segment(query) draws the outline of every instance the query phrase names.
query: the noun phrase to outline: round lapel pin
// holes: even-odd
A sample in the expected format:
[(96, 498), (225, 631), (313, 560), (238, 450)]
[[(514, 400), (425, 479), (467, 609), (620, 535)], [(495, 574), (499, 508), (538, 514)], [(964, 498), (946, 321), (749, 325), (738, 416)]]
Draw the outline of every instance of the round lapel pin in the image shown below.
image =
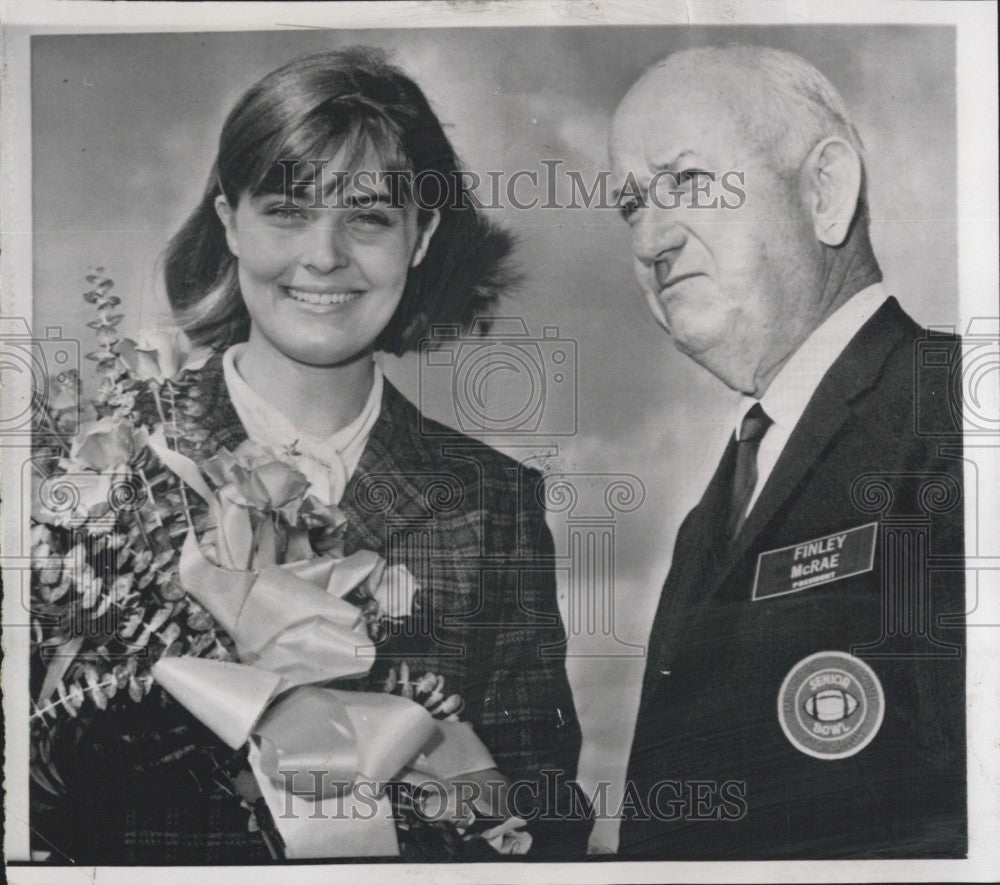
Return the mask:
[(847, 653), (836, 651), (823, 651), (806, 657), (794, 665), (783, 681), (778, 694), (778, 718), (784, 734), (797, 749), (813, 757), (823, 759), (842, 759), (858, 753), (872, 741), (881, 726), (885, 708), (885, 700), (882, 686), (874, 671), (863, 661)]

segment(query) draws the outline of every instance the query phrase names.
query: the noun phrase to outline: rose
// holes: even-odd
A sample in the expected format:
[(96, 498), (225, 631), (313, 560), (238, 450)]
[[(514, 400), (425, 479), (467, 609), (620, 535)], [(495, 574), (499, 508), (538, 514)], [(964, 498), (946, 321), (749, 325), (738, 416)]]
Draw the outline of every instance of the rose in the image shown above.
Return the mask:
[(146, 445), (148, 438), (145, 430), (135, 428), (130, 422), (112, 417), (107, 417), (85, 423), (74, 437), (71, 444), (70, 459), (75, 465), (98, 471), (103, 471), (122, 467), (130, 463), (134, 456)]
[(48, 403), (50, 410), (55, 414), (72, 409), (78, 409), (80, 404), (80, 388), (79, 375), (76, 370), (71, 370), (56, 376), (51, 376), (49, 380)]
[(247, 439), (233, 453), (223, 448), (203, 465), (204, 471), (219, 488), (219, 496), (241, 506), (257, 509), (264, 512), (275, 511), (281, 513), (290, 524), (294, 524), (309, 486), (308, 480), (297, 468), (276, 456), (272, 450)]
[(34, 484), (32, 514), (37, 523), (65, 526), (105, 515), (111, 507), (112, 489), (128, 482), (131, 475), (131, 462), (148, 443), (148, 432), (142, 428), (137, 429), (129, 421), (113, 417), (106, 417), (85, 423), (71, 439), (69, 457), (60, 460), (59, 471)]
[(158, 330), (140, 332), (137, 341), (125, 338), (118, 343), (117, 352), (132, 376), (140, 380), (149, 380), (161, 384), (176, 377), (184, 371), (201, 368), (211, 356), (211, 349), (204, 347), (195, 347), (187, 335), (180, 329)]

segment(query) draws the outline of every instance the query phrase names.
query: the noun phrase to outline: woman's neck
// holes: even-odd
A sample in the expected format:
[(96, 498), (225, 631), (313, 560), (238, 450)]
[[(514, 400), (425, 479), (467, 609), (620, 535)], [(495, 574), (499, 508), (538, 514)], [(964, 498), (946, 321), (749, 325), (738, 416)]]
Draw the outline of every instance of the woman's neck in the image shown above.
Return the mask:
[(260, 336), (252, 334), (235, 365), (240, 376), (252, 390), (277, 409), (288, 419), (294, 428), (318, 439), (325, 439), (351, 423), (361, 413), (370, 394), (374, 378), (374, 361), (370, 352), (363, 353), (353, 360), (333, 366), (313, 366), (291, 360)]

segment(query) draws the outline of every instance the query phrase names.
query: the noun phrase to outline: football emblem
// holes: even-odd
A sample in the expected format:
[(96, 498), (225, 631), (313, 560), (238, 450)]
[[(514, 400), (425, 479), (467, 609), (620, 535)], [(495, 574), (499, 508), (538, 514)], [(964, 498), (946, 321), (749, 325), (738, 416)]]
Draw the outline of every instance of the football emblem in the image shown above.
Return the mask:
[(853, 695), (842, 689), (825, 689), (807, 697), (805, 705), (807, 714), (819, 722), (836, 722), (846, 719), (857, 709), (858, 701)]
[(798, 662), (785, 677), (778, 694), (778, 714), (781, 727), (788, 740), (800, 751), (819, 759), (841, 759), (858, 753), (873, 740), (881, 725), (885, 702), (882, 686), (873, 670), (861, 660), (844, 652), (828, 651), (812, 655)]

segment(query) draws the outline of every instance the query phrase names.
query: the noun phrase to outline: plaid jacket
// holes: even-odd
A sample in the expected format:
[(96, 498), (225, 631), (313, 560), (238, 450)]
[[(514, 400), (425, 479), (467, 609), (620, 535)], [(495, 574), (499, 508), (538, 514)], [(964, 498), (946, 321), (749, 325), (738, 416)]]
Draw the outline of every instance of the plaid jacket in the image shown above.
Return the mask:
[[(499, 770), (512, 781), (528, 780), (540, 786), (519, 790), (518, 810), (529, 814), (536, 795), (540, 817), (576, 817), (568, 822), (538, 820), (533, 826), (536, 855), (582, 856), (589, 824), (580, 817), (565, 782), (575, 778), (581, 735), (564, 666), (565, 636), (556, 602), (552, 539), (544, 518), (541, 475), (477, 441), (422, 418), (416, 408), (387, 381), (380, 415), (340, 505), (348, 517), (347, 552), (370, 548), (392, 562), (404, 562), (421, 585), (419, 612), (378, 646), (376, 663), (362, 688), (379, 690), (390, 666), (406, 659), (412, 673), (434, 672), (445, 676), (445, 691), (463, 696), (464, 714), (492, 754)], [(169, 701), (152, 711), (148, 702), (122, 715), (144, 717), (139, 727), (156, 734), (156, 752), (121, 746), (117, 736), (135, 725), (103, 716), (97, 735), (66, 763), (72, 779), (69, 801), (46, 827), (48, 846), (61, 857), (93, 863), (257, 863), (269, 858), (259, 834), (247, 832), (247, 811), (234, 799), (204, 788), (215, 766), (206, 761), (224, 747), (218, 739)], [(200, 402), (205, 406), (202, 424), (216, 444), (232, 449), (247, 437), (226, 390), (220, 358), (214, 358), (199, 373)]]

